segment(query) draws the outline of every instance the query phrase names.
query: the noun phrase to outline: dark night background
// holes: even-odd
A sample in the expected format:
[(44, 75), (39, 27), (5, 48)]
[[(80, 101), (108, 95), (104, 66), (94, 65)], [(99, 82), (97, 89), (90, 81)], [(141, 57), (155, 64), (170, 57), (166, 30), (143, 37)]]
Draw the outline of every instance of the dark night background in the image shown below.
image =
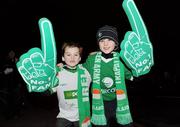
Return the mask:
[[(0, 63), (1, 67), (3, 66), (7, 53), (11, 50), (15, 50), (17, 57), (18, 57), (29, 50), (30, 48), (37, 47), (41, 48), (40, 35), (38, 25), (38, 20), (43, 17), (47, 18), (52, 22), (56, 42), (58, 62), (60, 62), (61, 54), (60, 55), (61, 44), (65, 41), (72, 40), (80, 42), (84, 48), (84, 60), (89, 52), (97, 50), (96, 35), (97, 29), (105, 24), (117, 27), (120, 41), (124, 38), (125, 33), (131, 29), (127, 18), (122, 7), (122, 0), (98, 0), (94, 1), (88, 0), (31, 0), (27, 1), (23, 0), (7, 0), (6, 2), (1, 4), (1, 30)], [(141, 0), (134, 0), (141, 15), (146, 25), (150, 39), (153, 45), (154, 53), (154, 60), (155, 64), (149, 74), (136, 79), (133, 83), (130, 81), (128, 88), (130, 99), (132, 96), (132, 102), (137, 102), (133, 97), (136, 96), (140, 96), (144, 103), (150, 102), (147, 99), (162, 98), (160, 102), (164, 101), (163, 106), (167, 106), (168, 110), (172, 109), (176, 105), (180, 103), (179, 80), (179, 47), (178, 43), (180, 42), (179, 31), (180, 28), (179, 7), (176, 1), (163, 1)], [(46, 101), (41, 98), (41, 95), (34, 94), (33, 97), (39, 97), (41, 101), (43, 105)], [(31, 101), (29, 102), (37, 104), (37, 102)]]

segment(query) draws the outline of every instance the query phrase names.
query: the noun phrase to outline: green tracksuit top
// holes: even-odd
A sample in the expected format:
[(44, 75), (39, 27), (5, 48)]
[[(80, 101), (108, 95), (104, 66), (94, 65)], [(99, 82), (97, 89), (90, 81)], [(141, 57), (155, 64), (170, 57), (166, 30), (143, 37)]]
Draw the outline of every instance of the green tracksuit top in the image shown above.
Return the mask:
[[(100, 79), (101, 79), (100, 83), (101, 87), (101, 90), (103, 97), (104, 100), (108, 101), (112, 100), (116, 98), (116, 93), (115, 78), (113, 68), (113, 58), (109, 58), (107, 59), (103, 57), (101, 57), (101, 64)], [(83, 65), (89, 72), (91, 76), (92, 80), (93, 78), (93, 70), (94, 64), (96, 53), (95, 54), (89, 55), (86, 61)], [(121, 61), (120, 61), (122, 65), (124, 68), (124, 75), (122, 75), (122, 76), (124, 80), (126, 79), (131, 79), (132, 77), (132, 73), (125, 67)], [(124, 82), (126, 81), (122, 81)]]

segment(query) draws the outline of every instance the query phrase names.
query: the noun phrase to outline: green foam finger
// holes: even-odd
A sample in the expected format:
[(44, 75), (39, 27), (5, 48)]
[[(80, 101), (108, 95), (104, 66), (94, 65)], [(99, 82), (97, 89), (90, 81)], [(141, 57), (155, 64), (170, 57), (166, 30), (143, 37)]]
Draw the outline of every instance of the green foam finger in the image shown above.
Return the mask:
[(147, 30), (142, 18), (133, 0), (124, 0), (123, 3), (123, 7), (128, 18), (133, 31), (137, 33), (137, 34), (140, 38), (142, 40), (148, 43), (149, 42), (150, 42)]
[(30, 93), (32, 91), (31, 87), (31, 83), (30, 85), (29, 81), (32, 77), (30, 73), (22, 66), (21, 65), (18, 69), (18, 70), (20, 73), (24, 81), (26, 82), (28, 90)]
[(41, 41), (42, 49), (38, 48), (33, 48), (28, 51), (28, 52), (23, 54), (20, 58), (16, 65), (20, 74), (26, 83), (29, 92), (41, 92), (45, 91), (51, 87), (55, 86), (56, 80), (56, 49), (54, 35), (51, 22), (49, 20), (45, 18), (41, 18), (39, 21), (39, 26), (41, 37)]
[(33, 78), (39, 77), (38, 76), (38, 74), (34, 66), (33, 65), (32, 60), (28, 58), (24, 59), (24, 62), (22, 63), (23, 67), (27, 69), (27, 70), (31, 75)]
[(31, 55), (29, 56), (32, 62), (34, 67), (39, 68), (42, 66), (45, 61), (43, 57), (43, 55), (42, 51), (38, 48), (33, 48), (29, 50), (28, 53), (29, 54)]
[(121, 48), (120, 55), (121, 57), (129, 68), (132, 70), (133, 75), (137, 77), (148, 73), (153, 65), (154, 65), (153, 54), (153, 48), (151, 43), (149, 39), (148, 32), (141, 16), (133, 0), (124, 0), (122, 5), (125, 12), (131, 25), (132, 31), (128, 31), (125, 35), (125, 36), (121, 44)]
[(37, 52), (33, 53), (35, 54), (32, 54), (30, 58), (31, 58), (32, 62), (34, 67), (39, 68), (41, 67), (43, 63), (43, 59), (42, 54), (41, 54)]
[(50, 21), (46, 18), (41, 18), (39, 21), (39, 26), (41, 37), (41, 45), (42, 51), (44, 55), (44, 59), (47, 64), (48, 62), (48, 65), (54, 68), (56, 67), (56, 47), (54, 35), (52, 25)]
[(139, 48), (139, 45), (140, 41), (137, 35), (137, 33), (136, 35), (133, 31), (131, 34), (130, 32), (128, 39), (133, 48), (136, 48), (134, 49)]
[(25, 66), (20, 66), (18, 69), (18, 70), (22, 75), (23, 79), (28, 80), (30, 80), (32, 77), (28, 70), (23, 67)]

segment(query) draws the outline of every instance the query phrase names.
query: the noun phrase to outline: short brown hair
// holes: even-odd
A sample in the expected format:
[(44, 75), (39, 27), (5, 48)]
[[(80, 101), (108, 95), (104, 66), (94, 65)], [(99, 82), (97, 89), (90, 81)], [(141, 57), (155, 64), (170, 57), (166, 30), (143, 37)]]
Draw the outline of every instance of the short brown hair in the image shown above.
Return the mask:
[(68, 47), (77, 47), (79, 49), (79, 53), (81, 57), (82, 55), (83, 48), (79, 43), (71, 41), (69, 42), (64, 42), (62, 46), (62, 56), (64, 56), (65, 48)]

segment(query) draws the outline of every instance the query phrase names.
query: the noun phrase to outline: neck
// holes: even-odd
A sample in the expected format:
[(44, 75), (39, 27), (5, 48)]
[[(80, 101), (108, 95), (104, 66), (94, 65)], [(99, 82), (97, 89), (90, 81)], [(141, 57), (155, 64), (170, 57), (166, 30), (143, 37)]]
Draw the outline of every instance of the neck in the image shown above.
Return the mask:
[(113, 53), (112, 52), (107, 54), (106, 54), (102, 52), (102, 57), (104, 57), (106, 59), (113, 58)]
[(72, 67), (65, 65), (64, 68), (65, 69), (71, 72), (76, 72), (77, 70), (77, 66)]

